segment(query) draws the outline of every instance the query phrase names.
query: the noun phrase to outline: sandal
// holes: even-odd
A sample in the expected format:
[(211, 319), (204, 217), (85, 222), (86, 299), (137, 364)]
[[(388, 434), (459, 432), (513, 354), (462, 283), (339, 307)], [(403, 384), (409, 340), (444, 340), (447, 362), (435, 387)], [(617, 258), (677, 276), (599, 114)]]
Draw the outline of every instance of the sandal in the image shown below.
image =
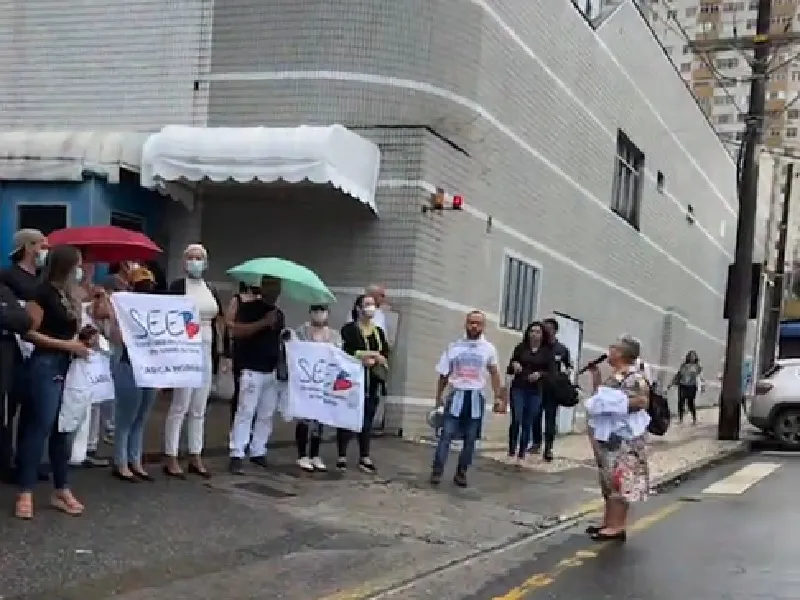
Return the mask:
[(84, 507), (70, 492), (63, 492), (52, 495), (51, 499), (51, 506), (56, 509), (66, 514), (73, 516), (80, 516), (84, 511)]
[(603, 525), (589, 525), (585, 530), (586, 533), (590, 535), (594, 535), (600, 532), (604, 527)]
[(33, 518), (33, 498), (30, 496), (25, 496), (19, 495), (16, 500), (14, 513), (16, 518), (24, 520), (29, 520)]
[(613, 533), (608, 533), (600, 530), (595, 533), (591, 534), (590, 536), (592, 540), (601, 542), (608, 541), (612, 541), (625, 542), (627, 536), (625, 530), (621, 530), (617, 532)]

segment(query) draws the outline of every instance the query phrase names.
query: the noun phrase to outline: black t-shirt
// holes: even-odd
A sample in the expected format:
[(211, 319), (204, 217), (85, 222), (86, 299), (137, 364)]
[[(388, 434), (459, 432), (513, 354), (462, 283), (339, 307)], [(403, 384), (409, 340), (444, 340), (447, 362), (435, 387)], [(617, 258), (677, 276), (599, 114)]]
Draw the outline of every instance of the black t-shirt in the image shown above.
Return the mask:
[[(74, 338), (78, 331), (78, 316), (69, 306), (67, 298), (56, 288), (48, 282), (42, 282), (37, 287), (32, 299), (40, 306), (43, 312), (42, 320), (38, 332), (56, 339), (67, 340)], [(52, 351), (44, 348), (37, 348), (37, 351)]]
[(14, 294), (18, 299), (26, 302), (33, 299), (36, 289), (40, 282), (38, 276), (29, 272), (16, 264), (0, 271), (0, 282), (4, 283)]
[(267, 373), (273, 372), (278, 364), (280, 353), (280, 335), (285, 326), (284, 314), (273, 306), (259, 299), (239, 304), (234, 322), (241, 323), (253, 323), (260, 320), (273, 310), (279, 311), (276, 326), (264, 329), (253, 335), (236, 339), (234, 343), (238, 369)]

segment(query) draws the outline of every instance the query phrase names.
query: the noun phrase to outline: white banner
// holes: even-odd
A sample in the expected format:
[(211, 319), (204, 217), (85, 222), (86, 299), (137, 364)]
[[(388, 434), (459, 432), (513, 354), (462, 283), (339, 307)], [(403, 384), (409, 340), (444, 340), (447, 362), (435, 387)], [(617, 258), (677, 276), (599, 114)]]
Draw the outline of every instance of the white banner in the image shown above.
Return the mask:
[(204, 363), (206, 359), (203, 349), (199, 316), (194, 302), (186, 296), (116, 292), (110, 297), (133, 370), (136, 386), (144, 388), (199, 388), (203, 386)]
[(331, 344), (302, 341), (291, 341), (286, 343), (288, 374), (288, 383), (287, 414), (294, 418), (311, 419), (330, 426), (360, 432), (363, 426), (364, 412), (364, 373), (362, 364)]

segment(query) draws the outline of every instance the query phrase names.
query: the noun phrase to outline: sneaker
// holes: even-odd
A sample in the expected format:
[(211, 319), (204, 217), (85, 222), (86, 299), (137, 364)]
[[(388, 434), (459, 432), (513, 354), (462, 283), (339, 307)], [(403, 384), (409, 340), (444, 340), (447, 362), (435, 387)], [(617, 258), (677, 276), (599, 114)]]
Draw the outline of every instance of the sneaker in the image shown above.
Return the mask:
[(315, 469), (314, 465), (311, 460), (307, 457), (303, 457), (298, 459), (296, 463), (298, 467), (304, 471), (309, 472), (313, 472)]
[(368, 456), (360, 459), (359, 463), (359, 467), (362, 471), (366, 473), (373, 474), (377, 472), (377, 470), (372, 460)]
[(230, 459), (229, 465), (229, 469), (230, 473), (237, 475), (244, 475), (245, 473), (243, 462), (243, 459), (238, 457), (234, 457)]
[(336, 462), (336, 469), (341, 472), (343, 472), (347, 470), (347, 459), (343, 457), (339, 457)]
[(315, 471), (326, 472), (327, 468), (325, 464), (319, 456), (317, 456), (311, 459), (311, 463)]
[(465, 472), (459, 471), (455, 475), (453, 480), (456, 485), (463, 488), (467, 487), (468, 484)]
[(250, 457), (250, 462), (255, 465), (264, 468), (264, 469), (268, 468), (267, 461), (265, 456), (259, 456), (257, 457)]
[(429, 481), (431, 485), (438, 485), (441, 483), (442, 477), (442, 473), (439, 471), (433, 470), (430, 476)]

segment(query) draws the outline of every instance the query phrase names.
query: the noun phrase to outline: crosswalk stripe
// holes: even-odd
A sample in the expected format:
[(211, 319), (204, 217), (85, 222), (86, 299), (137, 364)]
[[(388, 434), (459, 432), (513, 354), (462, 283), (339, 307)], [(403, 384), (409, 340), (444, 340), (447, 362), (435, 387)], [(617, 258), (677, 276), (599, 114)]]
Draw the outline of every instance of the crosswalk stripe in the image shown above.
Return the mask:
[(727, 495), (737, 495), (743, 493), (758, 482), (772, 473), (780, 467), (780, 463), (756, 462), (747, 465), (730, 475), (712, 484), (703, 490), (702, 494)]

